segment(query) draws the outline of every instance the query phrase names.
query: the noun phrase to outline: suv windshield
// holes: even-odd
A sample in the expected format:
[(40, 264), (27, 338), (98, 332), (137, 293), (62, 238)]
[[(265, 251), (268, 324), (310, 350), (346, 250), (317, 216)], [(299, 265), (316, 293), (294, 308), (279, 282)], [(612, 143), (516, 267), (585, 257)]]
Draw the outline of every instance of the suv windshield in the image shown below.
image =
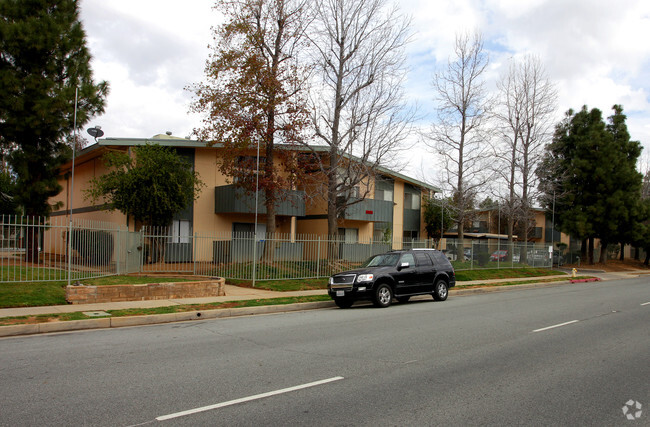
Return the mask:
[(373, 267), (394, 266), (397, 264), (399, 258), (399, 254), (382, 254), (371, 257), (363, 263), (361, 267)]

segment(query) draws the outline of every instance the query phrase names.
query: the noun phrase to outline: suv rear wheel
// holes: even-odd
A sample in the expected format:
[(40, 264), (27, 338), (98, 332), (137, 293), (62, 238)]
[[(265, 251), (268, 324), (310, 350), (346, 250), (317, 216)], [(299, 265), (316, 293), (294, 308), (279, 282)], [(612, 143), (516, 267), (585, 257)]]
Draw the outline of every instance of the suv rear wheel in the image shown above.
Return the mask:
[(442, 279), (439, 279), (435, 282), (434, 287), (433, 296), (434, 300), (439, 301), (444, 301), (447, 299), (448, 293), (448, 287), (446, 282)]
[(388, 284), (382, 283), (384, 284), (379, 284), (375, 292), (374, 301), (373, 301), (375, 306), (383, 308), (390, 306), (392, 299), (393, 295), (392, 290)]

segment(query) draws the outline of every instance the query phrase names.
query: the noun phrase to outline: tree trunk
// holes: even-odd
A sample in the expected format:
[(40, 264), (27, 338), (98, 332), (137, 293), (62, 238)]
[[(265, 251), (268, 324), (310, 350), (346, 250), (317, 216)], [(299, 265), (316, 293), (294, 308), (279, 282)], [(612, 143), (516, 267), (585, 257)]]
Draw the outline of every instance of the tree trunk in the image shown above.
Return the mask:
[(639, 247), (635, 247), (634, 250), (634, 260), (639, 261), (640, 261), (640, 249)]
[(589, 237), (588, 240), (588, 264), (593, 266), (594, 262), (594, 237)]
[[(509, 249), (508, 254), (508, 261), (512, 260), (513, 253), (513, 249), (514, 245), (513, 246), (514, 238), (513, 240), (514, 232), (514, 216), (510, 215), (507, 226), (508, 230), (508, 241), (507, 239)], [(521, 253), (520, 255), (520, 263), (521, 261)]]
[(37, 226), (27, 226), (26, 229), (26, 233), (24, 245), (25, 245), (25, 256), (26, 262), (31, 262), (37, 264), (39, 263), (39, 234)]
[(600, 258), (599, 262), (603, 264), (606, 264), (607, 262), (607, 250), (608, 244), (606, 241), (602, 241), (601, 239), (601, 247)]
[(339, 158), (335, 147), (333, 146), (330, 152), (330, 165), (328, 170), (327, 205), (328, 233), (328, 241), (327, 256), (329, 260), (337, 260), (339, 257), (338, 226), (338, 190), (337, 173)]
[[(276, 213), (275, 194), (274, 189), (266, 189), (266, 210), (267, 214), (266, 221), (266, 233), (273, 235), (276, 231)], [(264, 251), (262, 261), (267, 262), (274, 262), (274, 245), (266, 243), (264, 245)], [(258, 241), (263, 239), (266, 240), (266, 236), (261, 236), (257, 236)]]
[(625, 244), (626, 243), (622, 242), (620, 244), (620, 255), (619, 259), (620, 261), (624, 261), (625, 259)]

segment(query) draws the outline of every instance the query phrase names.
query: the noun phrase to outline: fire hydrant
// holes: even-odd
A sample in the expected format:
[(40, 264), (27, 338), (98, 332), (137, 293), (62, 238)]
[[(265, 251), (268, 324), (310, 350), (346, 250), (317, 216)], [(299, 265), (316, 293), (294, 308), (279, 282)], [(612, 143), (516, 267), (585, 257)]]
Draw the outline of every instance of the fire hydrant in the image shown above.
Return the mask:
[(572, 270), (572, 277), (576, 277), (577, 270), (578, 269), (574, 268)]

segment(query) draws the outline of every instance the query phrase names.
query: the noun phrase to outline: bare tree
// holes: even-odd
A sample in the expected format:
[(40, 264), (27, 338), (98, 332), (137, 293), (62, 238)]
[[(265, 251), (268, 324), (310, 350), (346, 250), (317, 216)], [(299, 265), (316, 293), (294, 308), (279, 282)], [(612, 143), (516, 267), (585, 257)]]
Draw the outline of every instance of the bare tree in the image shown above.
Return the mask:
[[(206, 114), (201, 128), (194, 130), (199, 138), (225, 147), (219, 166), (224, 175), (235, 177), (237, 184), (252, 193), (261, 188), (265, 196), (267, 232), (276, 232), (276, 201), (283, 195), (281, 190), (293, 187), (293, 173), (287, 179), (279, 170), (275, 160), (285, 162), (285, 169), (291, 170), (292, 156), (289, 150), (276, 150), (278, 144), (296, 144), (301, 141), (309, 123), (304, 92), (305, 71), (296, 57), (303, 47), (305, 29), (309, 21), (307, 0), (228, 0), (216, 4), (226, 17), (226, 22), (214, 30), (215, 45), (206, 65), (206, 82), (190, 86), (196, 97), (191, 107), (192, 111)], [(261, 148), (263, 169), (257, 173), (256, 159), (250, 159), (250, 154), (257, 147)]]
[(487, 126), (487, 118), (490, 107), (490, 100), (485, 90), (483, 78), (489, 59), (483, 48), (483, 42), (480, 34), (471, 35), (464, 33), (456, 36), (454, 53), (455, 57), (449, 60), (445, 70), (434, 75), (433, 86), (437, 93), (437, 122), (432, 126), (430, 135), (426, 135), (430, 145), (443, 159), (446, 184), (452, 189), (455, 215), (458, 228), (458, 237), (461, 242), (464, 237), (464, 225), (471, 217), (476, 196), (487, 181), (485, 159), (489, 157), (490, 138)]
[(396, 151), (410, 132), (412, 113), (406, 112), (402, 86), (405, 75), (404, 60), (404, 48), (408, 40), (409, 20), (400, 15), (397, 8), (388, 6), (386, 0), (326, 0), (315, 3), (315, 21), (310, 33), (315, 55), (316, 69), (314, 87), (319, 88), (311, 92), (312, 117), (317, 140), (328, 147), (327, 156), (318, 156), (320, 170), (326, 178), (326, 186), (321, 192), (327, 200), (328, 234), (332, 236), (336, 234), (339, 219), (347, 207), (362, 200), (372, 189), (367, 184), (370, 177), (375, 175), (378, 167), (393, 159)]
[(527, 241), (531, 220), (531, 206), (536, 196), (537, 178), (535, 173), (544, 153), (544, 147), (551, 135), (553, 122), (553, 115), (556, 110), (557, 93), (554, 85), (547, 76), (542, 63), (537, 56), (527, 55), (519, 61), (513, 59), (507, 72), (497, 84), (500, 98), (499, 107), (494, 113), (500, 124), (501, 144), (495, 151), (497, 158), (501, 159), (499, 173), (507, 185), (507, 194), (504, 205), (508, 215), (508, 241), (512, 242), (515, 222), (519, 221), (523, 241)]

